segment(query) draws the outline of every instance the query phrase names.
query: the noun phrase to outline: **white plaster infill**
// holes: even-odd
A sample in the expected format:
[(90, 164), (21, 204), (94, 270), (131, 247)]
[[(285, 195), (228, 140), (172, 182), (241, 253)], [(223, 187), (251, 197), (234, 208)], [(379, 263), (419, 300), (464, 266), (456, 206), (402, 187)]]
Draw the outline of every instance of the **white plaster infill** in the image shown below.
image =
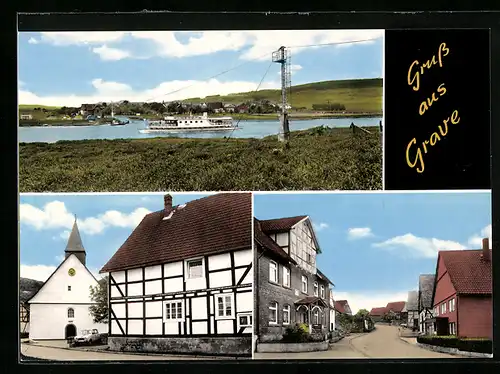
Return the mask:
[(329, 341), (323, 341), (321, 342), (315, 342), (293, 343), (285, 343), (281, 342), (271, 343), (258, 343), (255, 350), (259, 353), (295, 353), (306, 352), (327, 351), (329, 348)]

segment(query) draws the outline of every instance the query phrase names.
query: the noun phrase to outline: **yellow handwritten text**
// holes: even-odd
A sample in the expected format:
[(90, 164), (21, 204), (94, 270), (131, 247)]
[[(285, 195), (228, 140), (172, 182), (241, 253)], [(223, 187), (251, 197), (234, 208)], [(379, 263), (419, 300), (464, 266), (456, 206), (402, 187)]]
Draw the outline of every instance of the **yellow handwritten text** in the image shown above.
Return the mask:
[(417, 143), (416, 137), (414, 138), (408, 143), (406, 151), (406, 159), (407, 163), (410, 168), (416, 168), (417, 173), (423, 173), (425, 169), (425, 165), (423, 155), (428, 153), (427, 145), (433, 146), (437, 144), (437, 142), (441, 140), (441, 137), (445, 137), (448, 132), (448, 122), (451, 122), (451, 124), (457, 124), (460, 122), (460, 118), (458, 115), (458, 110), (454, 110), (451, 115), (442, 121), (442, 125), (437, 126), (439, 131), (433, 132), (429, 138), (429, 140), (425, 140), (418, 146), (413, 158), (411, 159), (410, 152)]
[[(431, 97), (432, 98), (427, 98), (427, 100), (422, 102), (420, 105), (419, 110), (419, 114), (422, 115), (425, 113), (434, 102), (438, 101), (438, 97), (436, 97), (436, 92), (434, 92)], [(437, 91), (439, 93), (439, 97), (443, 96), (447, 91), (444, 85), (444, 83), (442, 83), (442, 84), (438, 86)]]
[(446, 45), (446, 43), (441, 43), (439, 47), (436, 61), (436, 55), (433, 55), (431, 59), (422, 64), (418, 70), (418, 65), (421, 63), (417, 60), (413, 61), (409, 68), (407, 76), (407, 81), (408, 85), (412, 87), (414, 91), (418, 91), (420, 87), (420, 80), (425, 71), (431, 69), (431, 67), (435, 65), (443, 66), (443, 57), (447, 56), (450, 50)]

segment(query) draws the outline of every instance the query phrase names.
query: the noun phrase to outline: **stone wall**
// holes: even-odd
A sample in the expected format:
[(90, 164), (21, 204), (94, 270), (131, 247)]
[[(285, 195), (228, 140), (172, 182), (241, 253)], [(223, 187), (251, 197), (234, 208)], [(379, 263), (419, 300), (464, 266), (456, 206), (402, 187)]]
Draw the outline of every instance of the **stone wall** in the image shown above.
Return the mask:
[(306, 352), (325, 351), (329, 349), (329, 344), (328, 340), (323, 342), (318, 342), (296, 343), (261, 343), (257, 344), (257, 353), (293, 353)]
[(139, 338), (123, 337), (108, 337), (109, 350), (113, 351), (128, 352), (138, 352), (182, 354), (198, 354), (226, 356), (251, 356), (252, 346), (252, 337), (243, 337), (162, 337), (158, 338), (154, 337), (143, 337)]
[[(314, 275), (306, 272), (295, 266), (290, 265), (290, 288), (282, 286), (283, 265), (278, 263), (278, 275), (279, 285), (269, 281), (269, 267), (270, 259), (264, 255), (258, 259), (258, 266), (256, 270), (257, 300), (256, 310), (258, 314), (257, 317), (257, 332), (260, 342), (278, 341), (281, 340), (287, 327), (294, 325), (297, 320), (296, 309), (294, 303), (298, 300), (308, 296), (313, 296), (313, 285), (315, 281), (325, 286), (325, 303), (329, 298), (329, 292), (328, 285), (322, 282)], [(278, 303), (278, 324), (274, 325), (269, 324), (269, 304), (273, 301)], [(283, 305), (290, 305), (290, 325), (283, 325)], [(323, 334), (327, 334), (329, 323), (329, 309), (324, 307)], [(308, 295), (301, 292), (302, 275), (306, 275), (308, 279)]]

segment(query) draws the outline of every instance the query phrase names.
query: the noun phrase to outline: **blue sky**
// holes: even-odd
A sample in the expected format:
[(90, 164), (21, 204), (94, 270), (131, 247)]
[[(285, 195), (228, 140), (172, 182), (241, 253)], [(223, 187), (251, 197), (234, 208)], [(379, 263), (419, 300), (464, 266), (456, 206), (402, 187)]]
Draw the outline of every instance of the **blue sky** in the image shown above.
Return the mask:
[[(179, 32), (67, 32), (19, 33), (19, 103), (24, 104), (63, 105), (79, 105), (84, 102), (115, 101), (125, 99), (131, 101), (162, 101), (254, 90), (264, 75), (271, 61), (271, 53), (282, 45), (290, 47), (292, 70), (292, 85), (327, 80), (382, 77), (383, 55), (383, 30), (294, 30), (289, 31)], [(279, 65), (273, 63), (262, 84), (262, 88), (275, 88), (279, 86)], [(244, 65), (207, 82), (207, 78), (243, 63)], [(324, 43), (344, 43), (317, 47), (300, 47)], [(165, 94), (191, 85), (191, 87), (170, 95)]]
[[(42, 194), (44, 195), (20, 195), (20, 252), (21, 276), (44, 281), (60, 263), (63, 257), (66, 244), (76, 213), (80, 233), (87, 252), (87, 267), (96, 275), (100, 269), (119, 248), (139, 223), (146, 213), (163, 209), (163, 194), (141, 195), (61, 195)], [(180, 204), (206, 196), (199, 194), (172, 194), (174, 205)]]
[(418, 275), (435, 272), (437, 250), (464, 249), (480, 249), (482, 237), (491, 237), (491, 193), (406, 193), (280, 194), (254, 195), (254, 215), (260, 219), (266, 219), (300, 215), (309, 215), (315, 227), (322, 253), (317, 258), (317, 266), (335, 283), (334, 296), (338, 299), (347, 299), (355, 313), (360, 308), (370, 309), (379, 306), (384, 306), (390, 301), (405, 301), (409, 290), (418, 289)]

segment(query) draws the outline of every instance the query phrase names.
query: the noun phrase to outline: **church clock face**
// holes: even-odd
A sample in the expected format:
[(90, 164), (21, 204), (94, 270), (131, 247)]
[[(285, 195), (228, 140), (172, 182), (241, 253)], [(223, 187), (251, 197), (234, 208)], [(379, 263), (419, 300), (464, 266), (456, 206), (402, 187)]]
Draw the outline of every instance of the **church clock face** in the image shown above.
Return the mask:
[(74, 268), (70, 268), (68, 271), (69, 276), (73, 276), (77, 273), (76, 272)]

